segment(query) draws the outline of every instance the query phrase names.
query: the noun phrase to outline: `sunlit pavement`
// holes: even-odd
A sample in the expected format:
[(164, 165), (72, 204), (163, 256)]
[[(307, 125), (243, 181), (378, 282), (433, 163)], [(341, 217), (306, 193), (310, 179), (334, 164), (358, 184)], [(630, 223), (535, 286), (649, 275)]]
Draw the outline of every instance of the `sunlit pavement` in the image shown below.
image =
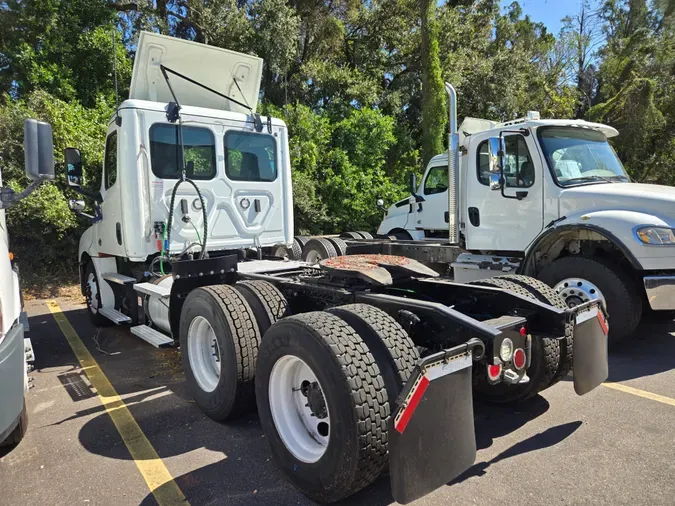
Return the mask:
[[(675, 496), (675, 336), (675, 321), (655, 320), (643, 325), (635, 338), (610, 354), (610, 381), (619, 385), (602, 386), (584, 397), (576, 397), (570, 381), (561, 382), (525, 406), (514, 408), (476, 407), (476, 432), (479, 449), (476, 464), (458, 479), (415, 503), (420, 505), (589, 504), (671, 505)], [(177, 350), (156, 350), (118, 326), (96, 331), (82, 306), (59, 300), (58, 305), (105, 374), (158, 456), (161, 465), (193, 506), (207, 504), (264, 504), (268, 505), (313, 504), (289, 485), (275, 466), (255, 413), (229, 424), (219, 424), (203, 416), (187, 394)], [(37, 368), (31, 374), (35, 386), (28, 395), (29, 429), (25, 440), (12, 452), (0, 457), (0, 505), (117, 505), (158, 504), (147, 481), (132, 455), (121, 435), (44, 301), (34, 301), (27, 304)], [(381, 505), (393, 504), (386, 476), (343, 503), (348, 504)], [(123, 403), (106, 403), (109, 411)]]

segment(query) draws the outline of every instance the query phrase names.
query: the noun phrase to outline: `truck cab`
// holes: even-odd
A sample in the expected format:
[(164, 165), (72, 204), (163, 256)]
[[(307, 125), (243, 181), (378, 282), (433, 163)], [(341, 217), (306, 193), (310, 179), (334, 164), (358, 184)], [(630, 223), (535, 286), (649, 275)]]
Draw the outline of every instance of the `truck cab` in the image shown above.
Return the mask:
[[(675, 188), (632, 182), (609, 142), (619, 132), (611, 126), (579, 120), (542, 120), (535, 111), (524, 118), (500, 124), (486, 120), (467, 117), (458, 129), (459, 145), (457, 156), (459, 175), (455, 188), (459, 231), (456, 247), (461, 250), (452, 266), (455, 280), (468, 281), (493, 275), (495, 270), (535, 276), (549, 284), (571, 305), (594, 299), (602, 299), (615, 321), (612, 333), (624, 337), (635, 330), (644, 306), (656, 310), (675, 310), (675, 211)], [(449, 198), (453, 188), (448, 182), (448, 154), (440, 154), (428, 163), (420, 184), (411, 188), (412, 195), (388, 208), (377, 233), (408, 240), (429, 241), (448, 237)]]
[[(92, 317), (97, 318), (101, 310), (118, 306), (108, 278), (117, 274), (141, 280), (147, 272), (165, 272), (162, 256), (218, 256), (233, 251), (279, 245), (291, 245), (293, 241), (293, 206), (287, 127), (281, 119), (260, 116), (256, 111), (263, 61), (257, 57), (151, 33), (143, 32), (139, 40), (132, 77), (129, 99), (121, 103), (108, 124), (100, 189), (93, 191), (83, 189), (80, 151), (74, 148), (65, 150), (69, 185), (90, 199), (95, 212), (84, 215), (93, 222), (80, 239), (79, 258), (82, 289), (87, 299)], [(85, 207), (84, 201), (71, 201), (71, 208), (81, 214)]]

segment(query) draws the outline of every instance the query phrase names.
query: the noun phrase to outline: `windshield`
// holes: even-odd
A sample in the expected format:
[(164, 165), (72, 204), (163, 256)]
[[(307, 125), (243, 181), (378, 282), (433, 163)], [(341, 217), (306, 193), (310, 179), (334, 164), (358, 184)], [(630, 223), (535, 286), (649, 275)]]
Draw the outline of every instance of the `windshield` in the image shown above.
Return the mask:
[(616, 154), (604, 135), (598, 131), (575, 127), (544, 127), (539, 129), (538, 134), (545, 157), (557, 183), (563, 186), (593, 182), (626, 182), (630, 180)]

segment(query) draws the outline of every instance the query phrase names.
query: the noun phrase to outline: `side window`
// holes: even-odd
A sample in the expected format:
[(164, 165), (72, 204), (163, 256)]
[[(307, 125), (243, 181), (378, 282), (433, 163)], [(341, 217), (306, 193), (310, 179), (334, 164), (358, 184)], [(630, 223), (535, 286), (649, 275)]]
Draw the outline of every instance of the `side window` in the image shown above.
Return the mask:
[(105, 151), (104, 172), (105, 188), (106, 190), (115, 185), (117, 173), (117, 132), (115, 131), (108, 136), (106, 142)]
[[(505, 136), (506, 152), (504, 159), (504, 175), (506, 182), (506, 187), (516, 187), (525, 188), (530, 187), (534, 184), (535, 176), (534, 166), (527, 145), (523, 136), (519, 135)], [(479, 145), (478, 152), (477, 169), (479, 181), (484, 185), (489, 185), (490, 172), (489, 168), (488, 141), (484, 141)]]
[[(180, 149), (178, 130), (178, 125), (158, 123), (153, 125), (150, 129), (150, 150), (152, 171), (157, 177), (165, 179), (177, 179), (181, 176)], [(194, 162), (193, 172), (187, 176), (196, 180), (210, 180), (216, 176), (216, 164), (215, 137), (210, 129), (191, 126), (183, 126), (183, 139), (185, 162)]]
[(276, 140), (270, 135), (236, 131), (227, 131), (224, 137), (226, 174), (229, 179), (236, 181), (270, 182), (275, 180), (277, 176), (276, 163)]
[(448, 170), (447, 166), (439, 166), (431, 168), (426, 178), (423, 191), (425, 195), (431, 195), (445, 192), (448, 188)]

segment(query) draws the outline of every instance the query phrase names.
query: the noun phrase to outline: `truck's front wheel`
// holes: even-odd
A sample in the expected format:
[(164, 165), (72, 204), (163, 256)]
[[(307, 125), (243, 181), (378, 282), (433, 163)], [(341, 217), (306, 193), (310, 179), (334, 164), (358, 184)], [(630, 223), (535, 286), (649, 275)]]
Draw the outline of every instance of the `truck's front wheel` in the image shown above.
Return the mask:
[(101, 301), (100, 288), (95, 268), (92, 260), (89, 259), (85, 267), (84, 276), (85, 285), (84, 286), (84, 293), (90, 319), (93, 325), (97, 327), (110, 326), (112, 321), (99, 314), (99, 310), (102, 306)]
[(571, 256), (561, 258), (551, 263), (540, 272), (538, 278), (554, 288), (561, 296), (569, 307), (581, 304), (590, 300), (600, 300), (606, 308), (610, 318), (609, 343), (615, 344), (629, 336), (634, 332), (640, 321), (642, 314), (642, 301), (634, 285), (629, 278), (620, 268), (593, 258)]

